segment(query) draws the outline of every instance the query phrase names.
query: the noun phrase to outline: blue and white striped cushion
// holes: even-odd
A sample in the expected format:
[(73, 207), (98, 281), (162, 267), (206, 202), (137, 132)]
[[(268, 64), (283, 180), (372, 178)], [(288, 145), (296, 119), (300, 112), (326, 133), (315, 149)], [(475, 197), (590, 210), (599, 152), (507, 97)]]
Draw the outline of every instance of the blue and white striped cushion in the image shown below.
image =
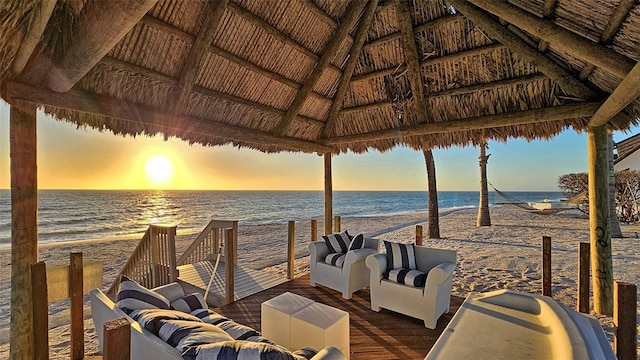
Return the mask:
[(346, 257), (346, 254), (340, 253), (329, 253), (325, 258), (325, 263), (342, 268)]
[(282, 360), (305, 360), (305, 358), (299, 355), (295, 355), (283, 347), (276, 345), (255, 342), (243, 341), (229, 341), (225, 342), (208, 344), (187, 348), (182, 355), (184, 360), (215, 360), (238, 359)]
[(213, 325), (201, 322), (178, 320), (163, 320), (162, 325), (159, 330), (158, 335), (165, 342), (176, 349), (181, 352), (185, 351), (188, 347), (206, 344), (229, 341), (234, 339), (230, 335), (221, 329)]
[(238, 340), (243, 340), (255, 342), (261, 342), (265, 343), (274, 344), (274, 343), (266, 338), (262, 337), (260, 333), (252, 328), (248, 326), (237, 323), (232, 320), (220, 323), (216, 326), (228, 333), (233, 339)]
[(125, 276), (122, 275), (117, 296), (117, 306), (120, 308), (129, 312), (134, 310), (143, 309), (170, 309), (170, 304), (167, 298), (146, 288)]
[(417, 269), (415, 259), (415, 253), (414, 244), (405, 244), (383, 241), (386, 249), (387, 265), (388, 270), (405, 268), (412, 269)]
[(201, 322), (200, 319), (192, 315), (176, 310), (152, 309), (142, 309), (140, 310), (136, 310), (130, 313), (129, 316), (136, 321), (143, 327), (152, 333), (158, 335), (159, 330), (162, 325), (162, 321), (167, 320), (184, 320), (188, 321)]
[(416, 287), (422, 287), (425, 285), (427, 274), (418, 270), (404, 269), (394, 269), (389, 272), (388, 279), (395, 282)]
[(325, 235), (322, 236), (329, 249), (329, 253), (346, 253), (348, 249), (351, 239), (347, 231), (343, 231), (345, 232)]
[(361, 249), (365, 247), (365, 241), (364, 234), (360, 233), (359, 232), (351, 241), (348, 250), (349, 251), (357, 249)]
[(191, 312), (190, 314), (198, 318), (202, 321), (213, 325), (217, 325), (221, 323), (226, 321), (230, 321), (230, 319), (221, 315), (214, 311), (210, 309), (198, 309)]
[(203, 309), (208, 307), (206, 302), (203, 296), (199, 293), (193, 293), (176, 300), (170, 304), (173, 309), (181, 311), (186, 313), (190, 313), (195, 310), (199, 309)]

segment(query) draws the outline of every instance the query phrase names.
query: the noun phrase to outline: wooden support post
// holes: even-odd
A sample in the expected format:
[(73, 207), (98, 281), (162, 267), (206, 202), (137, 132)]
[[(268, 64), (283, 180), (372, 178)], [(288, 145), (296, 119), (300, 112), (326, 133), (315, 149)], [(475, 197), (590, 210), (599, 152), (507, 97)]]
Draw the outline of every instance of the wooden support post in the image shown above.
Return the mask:
[(177, 267), (177, 258), (175, 240), (176, 235), (177, 231), (177, 226), (172, 226), (167, 228), (167, 242), (169, 262), (168, 266), (170, 267), (169, 272), (169, 282), (176, 282), (179, 275)]
[(610, 218), (608, 177), (608, 142), (606, 125), (595, 128), (589, 128), (588, 135), (588, 172), (589, 182), (588, 186), (589, 198), (590, 235), (591, 253), (591, 266), (594, 302), (594, 311), (599, 314), (611, 316), (613, 312), (613, 265), (612, 260), (611, 237), (609, 223)]
[(130, 360), (131, 335), (131, 327), (129, 321), (125, 318), (121, 318), (119, 319), (111, 320), (104, 323), (103, 342), (103, 360)]
[(589, 297), (590, 287), (590, 280), (589, 276), (590, 266), (590, 244), (588, 243), (581, 242), (579, 246), (579, 257), (578, 272), (579, 276), (578, 283), (577, 311), (584, 313), (590, 313), (590, 301)]
[(615, 281), (614, 301), (615, 305), (614, 310), (614, 325), (617, 329), (614, 333), (614, 348), (616, 355), (619, 360), (636, 360), (637, 338), (636, 303), (637, 303), (637, 289), (636, 285), (632, 283), (620, 282)]
[(234, 294), (235, 290), (234, 265), (233, 266), (234, 252), (235, 244), (233, 244), (233, 229), (227, 229), (225, 235), (225, 286), (226, 304), (229, 304), (235, 301), (235, 297)]
[(151, 245), (151, 281), (152, 287), (156, 287), (161, 285), (160, 280), (159, 270), (160, 254), (157, 231), (156, 225), (151, 225), (149, 228), (150, 239)]
[(332, 172), (331, 157), (331, 153), (325, 153), (324, 156), (324, 222), (324, 234), (330, 234), (332, 229)]
[(420, 225), (416, 225), (416, 231), (415, 244), (419, 246), (422, 246), (423, 242), (423, 227)]
[(317, 221), (316, 219), (312, 219), (311, 222), (311, 240), (312, 242), (317, 241)]
[(83, 359), (84, 355), (84, 319), (83, 308), (84, 304), (83, 297), (83, 260), (82, 253), (70, 253), (69, 285), (70, 307), (71, 316), (70, 323), (70, 336), (71, 340), (70, 349), (71, 360)]
[(551, 237), (543, 236), (542, 241), (542, 251), (543, 255), (542, 258), (543, 262), (542, 287), (542, 294), (546, 296), (552, 296), (551, 283)]
[(340, 224), (341, 219), (340, 216), (335, 216), (334, 219), (334, 233), (339, 233), (341, 230), (341, 222)]
[(44, 262), (39, 262), (31, 266), (31, 285), (33, 289), (38, 289), (39, 296), (33, 298), (33, 322), (34, 342), (33, 346), (34, 352), (34, 360), (45, 360), (49, 359), (48, 314), (48, 298), (47, 287), (46, 266)]
[(288, 245), (287, 250), (288, 248), (287, 255), (287, 279), (294, 279), (294, 274), (295, 252), (295, 221), (288, 221)]
[(30, 273), (30, 266), (37, 262), (37, 242), (38, 238), (37, 217), (37, 172), (36, 109), (36, 104), (22, 101), (12, 101), (10, 108), (10, 166), (11, 188), (11, 292), (10, 355), (13, 360), (33, 360), (33, 316), (32, 293)]

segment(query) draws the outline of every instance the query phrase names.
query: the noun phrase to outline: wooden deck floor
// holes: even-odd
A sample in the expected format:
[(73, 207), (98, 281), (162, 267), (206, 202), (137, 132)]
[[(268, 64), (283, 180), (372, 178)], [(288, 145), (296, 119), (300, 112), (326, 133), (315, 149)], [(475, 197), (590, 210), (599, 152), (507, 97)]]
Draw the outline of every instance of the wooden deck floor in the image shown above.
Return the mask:
[(350, 300), (344, 300), (339, 292), (322, 286), (314, 288), (309, 285), (309, 275), (289, 281), (247, 297), (228, 305), (216, 309), (237, 322), (247, 325), (259, 330), (261, 326), (260, 321), (260, 303), (288, 291), (334, 307), (349, 312), (350, 316), (350, 348), (352, 360), (365, 359), (423, 359), (435, 342), (463, 301), (461, 297), (452, 296), (451, 305), (451, 313), (445, 314), (439, 319), (437, 328), (433, 330), (425, 328), (422, 321), (383, 309), (378, 313), (371, 310), (369, 293), (368, 289), (357, 291)]

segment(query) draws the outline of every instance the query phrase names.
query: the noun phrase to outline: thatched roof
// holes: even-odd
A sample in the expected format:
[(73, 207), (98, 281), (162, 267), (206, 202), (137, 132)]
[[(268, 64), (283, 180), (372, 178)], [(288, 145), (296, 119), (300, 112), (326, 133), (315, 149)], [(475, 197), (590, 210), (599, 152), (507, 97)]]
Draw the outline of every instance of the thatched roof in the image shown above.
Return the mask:
[(632, 0), (460, 0), (371, 1), (297, 0), (242, 0), (220, 1), (188, 0), (4, 0), (0, 2), (0, 95), (7, 101), (27, 100), (43, 105), (46, 112), (56, 118), (121, 134), (163, 134), (206, 145), (232, 144), (266, 151), (362, 152), (372, 148), (383, 151), (401, 144), (415, 149), (475, 144), (490, 140), (549, 138), (570, 127), (578, 131), (605, 124), (616, 129), (626, 128), (640, 116), (640, 103), (634, 94), (628, 107), (615, 96), (602, 105), (625, 78), (619, 93), (630, 97), (628, 88), (640, 87), (632, 69), (640, 57), (640, 6)]

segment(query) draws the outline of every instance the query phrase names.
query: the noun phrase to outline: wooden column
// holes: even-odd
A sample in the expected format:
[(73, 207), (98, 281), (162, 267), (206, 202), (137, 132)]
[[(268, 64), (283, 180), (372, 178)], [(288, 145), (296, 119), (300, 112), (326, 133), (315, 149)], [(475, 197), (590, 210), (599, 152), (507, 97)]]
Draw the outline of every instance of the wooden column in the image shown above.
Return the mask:
[(129, 321), (125, 318), (120, 318), (105, 322), (103, 328), (104, 328), (103, 335), (104, 340), (103, 353), (103, 360), (130, 360), (131, 334), (131, 327)]
[(289, 280), (294, 279), (294, 274), (295, 252), (295, 221), (288, 221), (288, 235), (287, 260), (288, 258), (287, 265), (287, 276)]
[[(234, 233), (233, 229), (227, 229), (225, 235), (225, 288), (226, 304), (229, 304), (235, 301), (234, 292), (235, 292), (234, 263), (233, 265), (235, 243), (233, 244)], [(213, 277), (216, 274), (212, 274)]]
[(552, 285), (551, 262), (551, 237), (543, 236), (542, 241), (542, 258), (543, 262), (542, 287), (542, 294), (546, 296), (552, 296)]
[(38, 294), (41, 295), (33, 298), (33, 316), (34, 342), (33, 346), (34, 350), (34, 360), (49, 360), (48, 313), (48, 296), (47, 287), (46, 266), (44, 262), (39, 262), (31, 266), (31, 280), (32, 288), (39, 289)]
[(335, 216), (334, 219), (334, 231), (335, 233), (339, 233), (341, 230), (341, 220), (340, 216)]
[(312, 219), (311, 222), (311, 240), (312, 242), (317, 241), (317, 221), (316, 219)]
[(37, 262), (38, 255), (37, 244), (38, 239), (37, 218), (37, 166), (36, 155), (37, 151), (36, 130), (36, 108), (35, 104), (22, 101), (12, 101), (10, 109), (10, 157), (11, 185), (11, 214), (12, 228), (11, 237), (12, 241), (11, 254), (11, 288), (10, 355), (12, 359), (16, 360), (20, 359), (29, 360), (33, 359), (33, 330), (32, 323), (33, 317), (30, 266)]
[(70, 253), (69, 283), (70, 311), (71, 312), (70, 323), (70, 356), (72, 360), (81, 360), (84, 356), (84, 317), (83, 308), (84, 304), (83, 299), (83, 260), (82, 253)]
[(637, 288), (635, 284), (623, 282), (615, 282), (615, 301), (614, 324), (616, 329), (614, 337), (614, 348), (616, 355), (619, 360), (636, 359), (637, 339), (636, 305), (637, 303)]
[(416, 225), (416, 229), (415, 244), (419, 246), (422, 246), (423, 242), (423, 227), (420, 225)]
[(324, 234), (331, 234), (332, 230), (332, 172), (331, 157), (331, 153), (325, 153), (324, 156), (324, 217)]
[(607, 132), (606, 125), (594, 128), (590, 128), (588, 134), (588, 147), (589, 207), (590, 229), (591, 261), (594, 303), (594, 311), (600, 314), (611, 316), (613, 312), (613, 272), (611, 242), (609, 223), (610, 217), (608, 199), (608, 165)]
[(590, 313), (590, 308), (589, 296), (590, 288), (589, 280), (590, 260), (590, 243), (581, 242), (579, 246), (579, 254), (578, 275), (579, 273), (578, 286), (577, 311), (584, 313)]

